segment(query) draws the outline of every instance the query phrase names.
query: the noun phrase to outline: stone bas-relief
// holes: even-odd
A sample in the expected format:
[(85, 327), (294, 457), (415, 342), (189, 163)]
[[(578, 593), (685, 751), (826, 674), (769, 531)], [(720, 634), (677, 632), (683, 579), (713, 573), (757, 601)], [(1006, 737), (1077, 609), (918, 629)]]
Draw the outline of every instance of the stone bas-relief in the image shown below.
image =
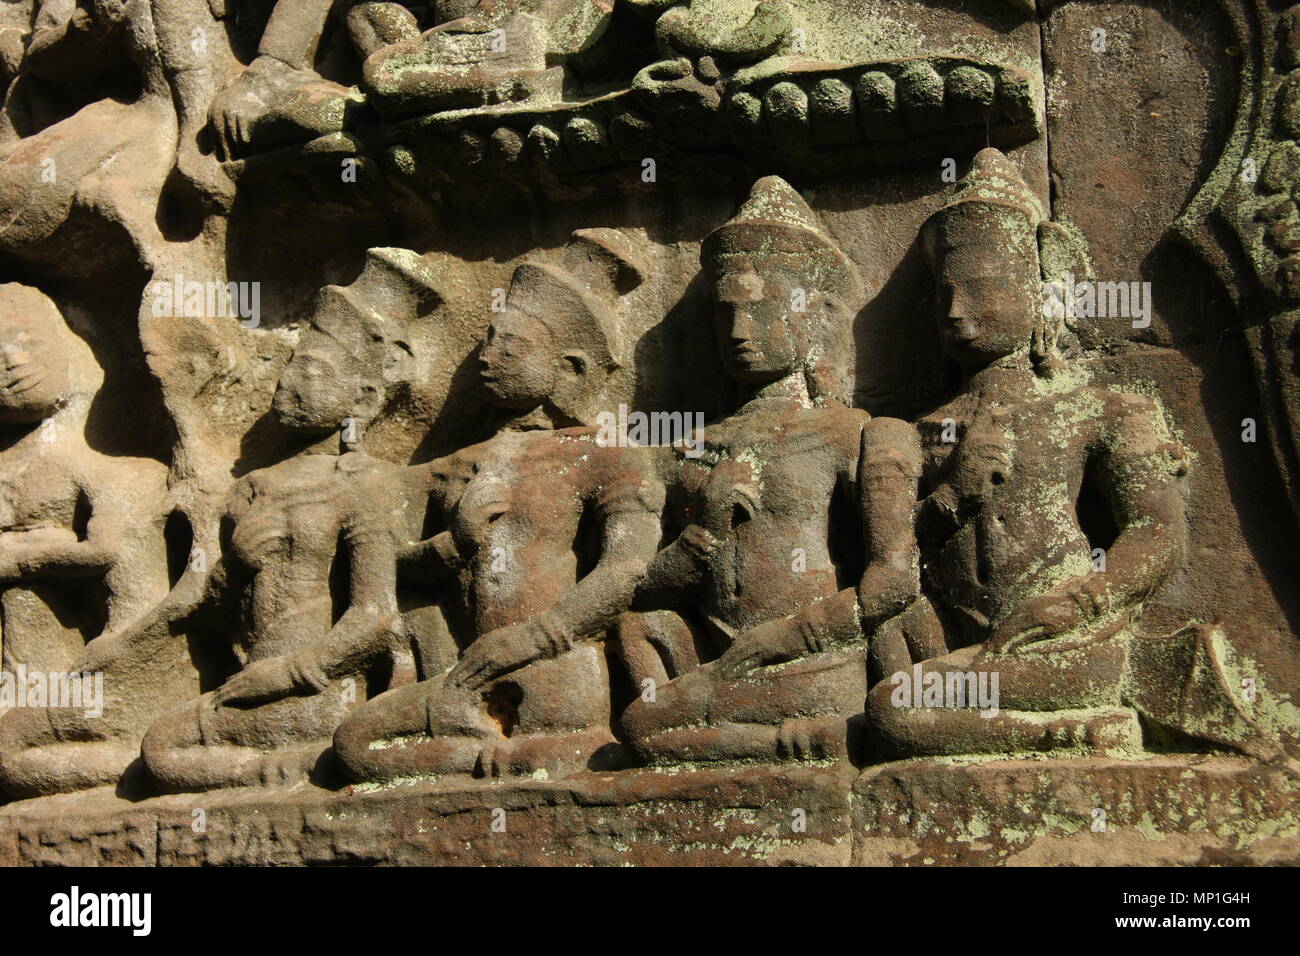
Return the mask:
[[(690, 522), (647, 569), (640, 602), (649, 609), (686, 600), (696, 607), (720, 656), (657, 687), (648, 675), (653, 692), (629, 705), (621, 721), (634, 749), (648, 763), (742, 760), (838, 759), (848, 756), (862, 730), (857, 714), (868, 683), (866, 652), (878, 625), (896, 616), (918, 595), (918, 564), (911, 521), (920, 457), (915, 437), (906, 424), (845, 407), (839, 333), (848, 323), (843, 305), (859, 285), (855, 269), (822, 231), (804, 201), (779, 177), (760, 179), (738, 215), (706, 239), (703, 254), (712, 285), (718, 342), (742, 400), (735, 413), (704, 429), (704, 452), (697, 464), (682, 456), (676, 466)], [(861, 579), (844, 588), (840, 580), (851, 573), (834, 549), (843, 533), (865, 554)], [(629, 624), (623, 639), (653, 643), (648, 633), (675, 625), (661, 619), (649, 627)], [(837, 494), (847, 503), (843, 514), (831, 515)], [(623, 650), (631, 660), (645, 657), (645, 648)], [(804, 295), (803, 309), (789, 307), (796, 295)]]
[[(1078, 89), (1052, 97), (1044, 64), (1138, 52), (1190, 26), (1131, 14), (1132, 4), (750, 0), (488, 0), (187, 5), (173, 1), (119, 5), (9, 4), (0, 31), (6, 93), (0, 163), (0, 503), (0, 863), (982, 864), (1300, 862), (1300, 598), (1288, 582), (1298, 546), (1291, 463), (1295, 343), (1284, 337), (1291, 287), (1266, 267), (1284, 242), (1289, 80), (1294, 19), (1224, 0), (1206, 18), (1225, 16), (1244, 51), (1271, 50), (1233, 98), (1210, 95), (1214, 78), (1132, 70), (1143, 103), (1202, 90), (1209, 109), (1243, 108), (1248, 138), (1216, 139), (1237, 117), (1185, 131), (1187, 204), (1168, 204), (1154, 249), (1076, 223), (1096, 221), (1058, 157), (1078, 155)], [(1162, 265), (1178, 248), (1203, 298), (1196, 309)], [(1207, 309), (1246, 333), (1197, 348)], [(1135, 182), (1162, 175), (1166, 154), (1118, 158)], [(1243, 261), (1205, 223), (1209, 207), (1242, 237)], [(1047, 26), (1097, 15), (1104, 42)]]
[(493, 403), (505, 419), (490, 439), (416, 469), (436, 522), (447, 529), (412, 547), (412, 558), (453, 593), (466, 644), (450, 672), (381, 696), (347, 717), (335, 735), (335, 751), (351, 777), (362, 782), (442, 774), (560, 774), (577, 769), (619, 766), (621, 749), (610, 727), (610, 688), (605, 658), (593, 644), (626, 608), (658, 538), (664, 491), (648, 462), (634, 450), (601, 444), (591, 422), (612, 368), (619, 290), (641, 282), (615, 231), (593, 230), (576, 232), (556, 264), (524, 262), (514, 273), (503, 312), (493, 319), (479, 351), (480, 374)]

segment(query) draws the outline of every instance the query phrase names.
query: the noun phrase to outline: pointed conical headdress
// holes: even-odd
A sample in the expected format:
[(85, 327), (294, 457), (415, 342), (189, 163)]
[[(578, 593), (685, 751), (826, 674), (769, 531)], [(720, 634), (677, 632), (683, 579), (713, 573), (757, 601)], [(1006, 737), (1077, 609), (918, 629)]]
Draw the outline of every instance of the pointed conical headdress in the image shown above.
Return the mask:
[(443, 299), (436, 286), (436, 275), (423, 257), (409, 250), (389, 247), (377, 247), (368, 250), (364, 269), (353, 282), (346, 286), (331, 285), (323, 287), (317, 296), (312, 322), (316, 328), (343, 341), (370, 366), (381, 369), (386, 380), (399, 381), (413, 372), (410, 321), (436, 307)]
[(981, 150), (974, 158), (970, 171), (961, 181), (953, 198), (931, 218), (931, 224), (941, 227), (951, 216), (967, 213), (969, 204), (991, 205), (1011, 209), (1025, 216), (1031, 228), (1036, 228), (1046, 217), (1039, 201), (1030, 189), (1012, 162), (1000, 151), (992, 147)]
[(701, 262), (707, 268), (715, 270), (731, 256), (757, 256), (780, 259), (790, 257), (790, 266), (798, 270), (822, 268), (828, 272), (820, 284), (826, 290), (844, 293), (858, 282), (856, 269), (821, 226), (815, 213), (793, 187), (778, 176), (766, 176), (755, 183), (748, 198), (734, 217), (706, 237), (701, 250)]
[(619, 299), (640, 285), (645, 274), (634, 249), (625, 235), (614, 229), (595, 228), (575, 231), (555, 262), (528, 261), (518, 266), (512, 277), (509, 296), (512, 302), (542, 323), (562, 342), (581, 345), (594, 361), (611, 371), (618, 366), (617, 317)]

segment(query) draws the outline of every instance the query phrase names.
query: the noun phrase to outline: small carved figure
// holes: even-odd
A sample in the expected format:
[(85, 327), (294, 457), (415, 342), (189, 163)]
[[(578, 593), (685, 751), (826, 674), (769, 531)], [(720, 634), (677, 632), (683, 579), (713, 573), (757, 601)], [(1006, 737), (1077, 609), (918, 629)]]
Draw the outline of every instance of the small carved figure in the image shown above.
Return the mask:
[(47, 2), (39, 4), (26, 46), (0, 112), (0, 250), (59, 275), (77, 278), (120, 271), (123, 262), (146, 260), (164, 242), (159, 225), (159, 198), (173, 169), (209, 209), (225, 201), (230, 184), (213, 161), (200, 153), (197, 136), (208, 101), (215, 91), (225, 41), (206, 3), (189, 0), (95, 0), (82, 4)]
[(619, 297), (642, 280), (623, 236), (611, 229), (577, 231), (556, 264), (528, 262), (515, 269), (504, 312), (495, 316), (480, 350), (479, 368), (493, 404), (508, 417), (491, 439), (417, 468), (426, 489), (437, 534), (413, 547), (411, 554), (455, 596), (466, 647), (450, 672), (384, 694), (351, 714), (335, 735), (336, 752), (353, 779), (368, 782), (423, 775), (564, 773), (585, 767), (612, 768), (623, 758), (610, 727), (610, 687), (603, 649), (596, 643), (628, 604), (659, 539), (663, 492), (643, 451), (600, 442), (593, 421), (616, 363), (613, 331)]
[(320, 0), (279, 0), (263, 35), (257, 59), (212, 104), (211, 123), (221, 156), (228, 159), (309, 140), (347, 129), (365, 100), (387, 118), (522, 100), (544, 91), (559, 99), (567, 67), (590, 70), (627, 69), (607, 48), (619, 42), (619, 30), (610, 30), (615, 0), (455, 0), (437, 3), (432, 12), (432, 27), (422, 32), (416, 16), (402, 4), (387, 2), (345, 3), (347, 33), (363, 69), (359, 92), (316, 72), (322, 35), (334, 4)]
[[(88, 443), (87, 417), (103, 375), (89, 347), (67, 327), (55, 305), (38, 290), (17, 284), (0, 285), (0, 426), (5, 436), (0, 454), (0, 616), (3, 625), (3, 670), (11, 672), (18, 663), (34, 669), (67, 670), (90, 638), (120, 628), (156, 602), (168, 589), (161, 514), (155, 513), (165, 492), (165, 467), (152, 460), (103, 456)], [(85, 582), (102, 581), (105, 591), (101, 612), (69, 631), (57, 623), (66, 610), (56, 582), (76, 581), (79, 598), (87, 594)], [(45, 605), (47, 582), (53, 588)]]
[(516, 0), (480, 0), (457, 18), (441, 22), (431, 29), (372, 53), (364, 64), (364, 87), (370, 101), (383, 115), (394, 116), (482, 106), (528, 98), (540, 91), (544, 82), (551, 80), (552, 91), (558, 94), (559, 70), (548, 75), (549, 29), (554, 21), (573, 19), (579, 49), (605, 29), (613, 9), (613, 0), (551, 0), (533, 6)]
[[(737, 216), (708, 237), (701, 256), (713, 284), (716, 328), (725, 363), (743, 392), (737, 412), (705, 429), (705, 454), (697, 461), (682, 457), (679, 476), (689, 502), (686, 530), (654, 559), (640, 593), (638, 608), (697, 605), (723, 652), (720, 658), (646, 691), (623, 712), (622, 725), (638, 755), (649, 762), (844, 758), (849, 752), (868, 679), (867, 640), (884, 624), (908, 608), (919, 593), (919, 569), (911, 524), (921, 460), (913, 431), (908, 424), (845, 407), (844, 339), (850, 326), (849, 304), (858, 292), (857, 272), (820, 226), (803, 200), (783, 179), (762, 178)], [(646, 660), (636, 643), (646, 628), (626, 622), (624, 658)]]

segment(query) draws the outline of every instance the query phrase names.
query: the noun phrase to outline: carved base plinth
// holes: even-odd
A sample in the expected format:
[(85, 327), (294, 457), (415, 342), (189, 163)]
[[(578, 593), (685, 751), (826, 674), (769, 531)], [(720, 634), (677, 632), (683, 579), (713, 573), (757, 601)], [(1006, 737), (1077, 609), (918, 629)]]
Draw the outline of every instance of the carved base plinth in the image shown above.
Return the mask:
[(851, 843), (848, 798), (853, 772), (816, 768), (756, 769), (676, 774), (646, 771), (579, 775), (562, 781), (444, 782), (392, 786), (384, 790), (349, 794), (302, 788), (278, 794), (229, 793), (158, 798), (131, 805), (104, 793), (44, 799), (0, 807), (0, 862), (10, 864), (240, 865), (353, 864), (446, 865), (509, 864), (542, 865), (604, 865), (849, 864)]
[(348, 794), (303, 787), (278, 793), (242, 792), (172, 796), (132, 803), (101, 792), (21, 802), (0, 808), (0, 863), (7, 865), (261, 865), (362, 864), (433, 865), (675, 865), (1176, 864), (1300, 864), (1300, 784), (1244, 760), (1221, 757), (1161, 757), (1144, 760), (910, 761), (873, 768), (856, 778), (852, 770), (814, 767), (582, 774), (560, 781), (440, 781)]
[(1174, 756), (1125, 761), (1099, 757), (1081, 760), (906, 761), (869, 769), (853, 784), (854, 863), (861, 865), (1211, 865), (1300, 863), (1300, 783), (1245, 759), (1214, 756)]

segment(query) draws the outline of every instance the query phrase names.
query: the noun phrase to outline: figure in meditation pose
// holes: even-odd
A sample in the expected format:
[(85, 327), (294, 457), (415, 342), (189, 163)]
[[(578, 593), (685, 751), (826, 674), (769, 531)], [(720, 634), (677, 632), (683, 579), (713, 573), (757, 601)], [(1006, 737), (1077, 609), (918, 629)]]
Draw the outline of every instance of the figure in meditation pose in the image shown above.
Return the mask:
[[(361, 446), (368, 425), (385, 413), (412, 375), (413, 359), (403, 316), (376, 308), (365, 281), (323, 289), (311, 325), (303, 334), (281, 376), (271, 407), (282, 424), (313, 443), (295, 457), (248, 475), (237, 483), (227, 508), (222, 558), (214, 571), (213, 593), (227, 596), (237, 623), (232, 637), (243, 667), (217, 689), (156, 720), (143, 739), (142, 757), (154, 781), (165, 791), (196, 791), (226, 786), (292, 784), (310, 776), (328, 780), (330, 737), (350, 707), (383, 689), (384, 668), (402, 659), (395, 597), (398, 546), (411, 535), (402, 518), (403, 468), (368, 455)], [(369, 271), (383, 266), (373, 253)], [(332, 568), (346, 568), (346, 575), (332, 575)], [(341, 576), (347, 586), (331, 588)]]
[[(0, 668), (10, 682), (23, 680), (22, 671), (66, 674), (97, 671), (98, 650), (165, 595), (168, 583), (161, 505), (166, 489), (166, 468), (159, 461), (103, 455), (88, 444), (88, 413), (103, 375), (88, 346), (68, 328), (54, 304), (36, 289), (16, 284), (0, 285)], [(74, 728), (111, 724), (116, 715), (100, 701), (90, 710), (98, 720), (86, 720), (86, 709), (32, 706), (10, 710), (0, 717), (0, 789), (14, 797), (46, 792), (51, 779), (103, 782), (93, 759), (80, 760), (77, 746), (70, 742), (37, 759), (25, 752), (29, 740), (57, 743), (85, 739)], [(70, 783), (53, 789), (69, 789), (86, 783)]]
[(609, 229), (577, 231), (556, 264), (525, 262), (513, 275), (504, 313), (495, 316), (480, 349), (480, 372), (492, 402), (508, 418), (490, 439), (416, 469), (427, 489), (435, 535), (415, 546), (412, 555), (454, 595), (463, 653), (448, 673), (380, 695), (352, 713), (335, 734), (336, 753), (354, 780), (367, 781), (445, 774), (563, 774), (583, 767), (615, 767), (622, 756), (610, 727), (610, 691), (605, 654), (596, 642), (629, 604), (636, 585), (659, 541), (663, 492), (644, 451), (599, 440), (593, 422), (616, 364), (611, 331), (616, 327), (618, 299), (641, 279), (622, 235)]
[[(847, 305), (859, 291), (856, 272), (796, 192), (780, 178), (770, 176), (759, 181), (737, 216), (706, 239), (701, 258), (713, 285), (716, 329), (725, 364), (741, 389), (741, 407), (731, 416), (705, 428), (704, 454), (696, 461), (682, 456), (678, 470), (690, 522), (675, 541), (656, 555), (637, 598), (637, 609), (694, 606), (723, 650), (722, 656), (646, 692), (645, 678), (633, 671), (643, 692), (622, 715), (622, 726), (638, 756), (651, 764), (719, 760), (839, 759), (850, 753), (868, 684), (867, 639), (911, 605), (919, 592), (919, 569), (912, 527), (921, 456), (911, 425), (846, 407), (842, 363), (851, 322)], [(623, 656), (630, 661), (646, 660), (637, 646), (648, 630), (625, 618)]]
[[(924, 661), (906, 680), (885, 680), (872, 689), (868, 713), (888, 752), (905, 755), (1138, 749), (1142, 743), (1137, 713), (1184, 730), (1189, 708), (1198, 714), (1197, 736), (1245, 748), (1269, 748), (1215, 677), (1218, 655), (1214, 629), (1193, 625), (1164, 640), (1135, 636), (1133, 626), (1145, 602), (1181, 559), (1186, 538), (1181, 480), (1189, 460), (1151, 397), (1089, 385), (1081, 362), (1067, 362), (1060, 345), (1067, 341), (1064, 304), (1043, 293), (1052, 261), (1082, 275), (1086, 264), (1061, 227), (1045, 220), (1037, 201), (1007, 158), (993, 148), (980, 151), (954, 199), (925, 224), (924, 243), (936, 278), (938, 327), (944, 353), (960, 370), (959, 395), (923, 419), (927, 493), (918, 519), (927, 593), (946, 623), (952, 652)], [(1085, 491), (1106, 505), (1114, 537), (1102, 549), (1086, 535), (1077, 505)], [(998, 675), (998, 704), (992, 709), (943, 695), (971, 691), (971, 674)]]

